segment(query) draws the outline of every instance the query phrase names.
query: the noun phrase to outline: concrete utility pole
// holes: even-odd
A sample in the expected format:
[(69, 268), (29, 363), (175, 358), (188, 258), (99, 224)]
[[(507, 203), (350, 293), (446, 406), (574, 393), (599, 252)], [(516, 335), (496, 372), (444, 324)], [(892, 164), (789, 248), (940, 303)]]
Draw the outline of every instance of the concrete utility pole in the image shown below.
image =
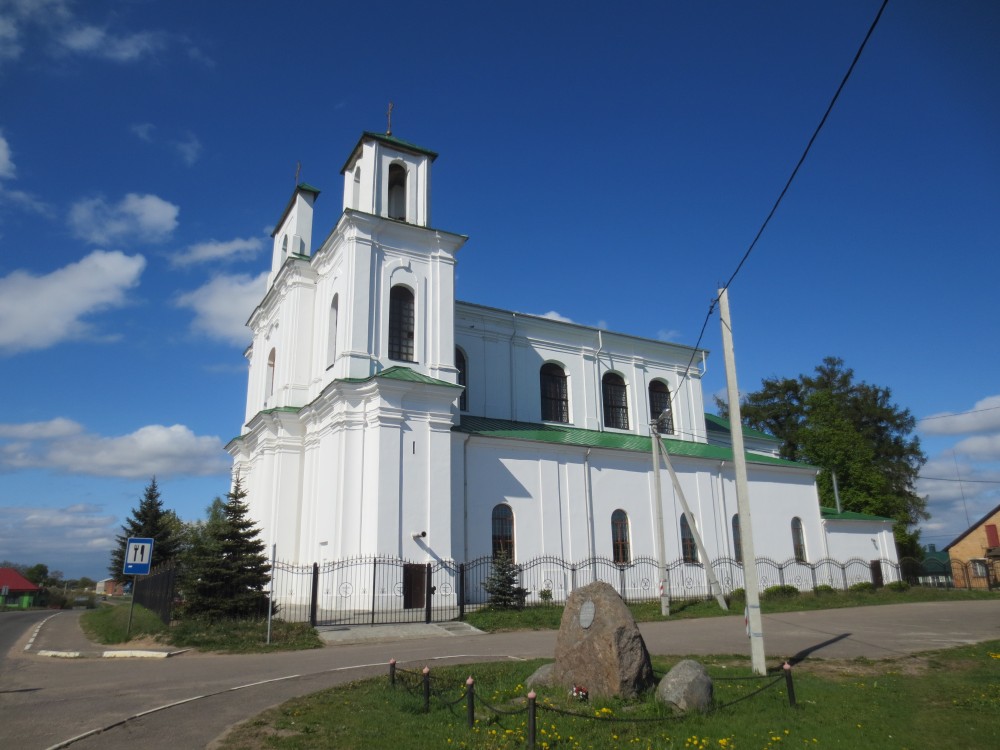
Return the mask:
[(732, 332), (727, 290), (722, 288), (719, 292), (720, 313), (729, 407), (730, 427), (733, 449), (744, 578), (747, 628), (751, 646), (752, 669), (756, 674), (765, 675), (766, 669), (762, 622), (759, 600), (759, 585), (754, 547), (748, 491), (748, 483), (741, 420), (739, 393), (735, 365)]
[(650, 424), (651, 432), (651, 443), (655, 492), (655, 540), (659, 572), (659, 581), (661, 612), (661, 616), (670, 616), (670, 604), (669, 585), (667, 581), (665, 554), (665, 544), (660, 466), (658, 448), (662, 447), (659, 441), (659, 422), (653, 420)]

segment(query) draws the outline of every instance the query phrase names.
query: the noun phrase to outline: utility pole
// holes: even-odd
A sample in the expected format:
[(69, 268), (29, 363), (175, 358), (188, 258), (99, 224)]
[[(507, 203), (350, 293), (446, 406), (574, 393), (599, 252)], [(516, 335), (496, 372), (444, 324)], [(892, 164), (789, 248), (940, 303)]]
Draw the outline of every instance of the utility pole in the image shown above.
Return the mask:
[(754, 547), (748, 491), (748, 483), (742, 429), (739, 392), (735, 364), (732, 332), (727, 289), (720, 289), (719, 294), (721, 325), (729, 407), (729, 414), (736, 482), (736, 489), (743, 563), (747, 629), (751, 647), (752, 670), (757, 674), (765, 676), (766, 670), (762, 622), (759, 599), (759, 585)]
[(670, 605), (669, 584), (667, 580), (665, 553), (665, 544), (660, 466), (658, 451), (662, 446), (659, 441), (659, 420), (650, 423), (652, 456), (655, 491), (655, 541), (659, 572), (659, 590), (662, 616), (670, 616)]

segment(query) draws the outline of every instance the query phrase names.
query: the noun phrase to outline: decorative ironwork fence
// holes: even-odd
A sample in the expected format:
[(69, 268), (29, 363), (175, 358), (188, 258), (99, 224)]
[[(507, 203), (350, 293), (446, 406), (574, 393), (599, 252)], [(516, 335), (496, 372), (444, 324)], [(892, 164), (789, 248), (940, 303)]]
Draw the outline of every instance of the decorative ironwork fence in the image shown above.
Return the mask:
[[(378, 555), (301, 566), (277, 561), (272, 571), (273, 598), (280, 618), (326, 626), (445, 621), (464, 617), (466, 610), (489, 603), (484, 584), (494, 572), (491, 555), (460, 564), (454, 561), (416, 562)], [(541, 556), (518, 563), (518, 585), (527, 590), (525, 604), (563, 603), (573, 590), (599, 580), (610, 584), (629, 603), (658, 600), (659, 578), (657, 561), (648, 557), (637, 558), (627, 564), (619, 564), (608, 558), (596, 557), (573, 563), (555, 556)], [(861, 582), (877, 585), (909, 579), (914, 569), (908, 561), (850, 559), (846, 561), (826, 559), (811, 563), (791, 559), (783, 562), (759, 557), (756, 563), (761, 589), (786, 584), (807, 592), (822, 584), (843, 590)], [(673, 599), (710, 598), (711, 590), (705, 566), (677, 559), (666, 566), (668, 595)], [(713, 560), (710, 565), (725, 594), (744, 587), (743, 564), (730, 557)]]

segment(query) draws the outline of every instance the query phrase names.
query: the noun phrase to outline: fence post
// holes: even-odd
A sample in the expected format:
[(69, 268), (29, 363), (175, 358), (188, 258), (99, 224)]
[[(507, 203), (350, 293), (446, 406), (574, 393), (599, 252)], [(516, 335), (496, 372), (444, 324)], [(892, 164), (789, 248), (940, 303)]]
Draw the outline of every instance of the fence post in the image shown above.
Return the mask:
[(430, 672), (429, 667), (425, 666), (422, 671), (423, 679), (423, 689), (424, 711), (425, 713), (429, 713), (430, 709)]
[(575, 564), (570, 567), (571, 574), (570, 587), (570, 593), (576, 590), (577, 586), (577, 575), (576, 577), (577, 569)]
[(528, 693), (527, 741), (529, 750), (535, 750), (536, 744), (536, 694), (533, 690)]
[(818, 563), (812, 564), (810, 566), (813, 590), (815, 590), (817, 585), (816, 570)]
[(470, 674), (466, 682), (467, 688), (466, 692), (467, 696), (467, 722), (470, 729), (474, 727), (475, 721), (475, 693), (474, 680)]
[(849, 587), (848, 584), (848, 580), (846, 570), (846, 565), (840, 562), (839, 564), (841, 568), (843, 583), (843, 590), (847, 591)]
[(396, 681), (396, 668), (397, 662), (393, 657), (389, 662), (389, 671), (390, 685), (395, 687)]
[(792, 708), (796, 706), (796, 701), (792, 673), (792, 669), (790, 664), (787, 660), (783, 665), (789, 704)]
[(317, 623), (318, 598), (319, 578), (319, 566), (314, 561), (312, 571), (311, 593), (310, 610), (310, 627), (316, 627)]
[(376, 604), (377, 582), (377, 575), (378, 559), (377, 557), (373, 559), (372, 599), (371, 604), (371, 612), (370, 625), (374, 626), (375, 622)]
[(465, 612), (465, 586), (466, 582), (465, 577), (465, 562), (459, 564), (458, 592), (459, 602), (459, 620), (464, 622)]
[(431, 623), (432, 595), (432, 567), (431, 563), (426, 563), (425, 586), (425, 623)]

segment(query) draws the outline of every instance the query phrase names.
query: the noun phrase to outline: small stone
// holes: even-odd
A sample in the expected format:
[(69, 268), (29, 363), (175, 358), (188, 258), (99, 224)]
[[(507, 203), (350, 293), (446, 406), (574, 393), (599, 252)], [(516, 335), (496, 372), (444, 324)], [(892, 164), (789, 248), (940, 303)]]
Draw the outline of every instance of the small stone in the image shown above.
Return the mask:
[(552, 676), (554, 665), (552, 662), (541, 666), (526, 679), (525, 686), (529, 688), (540, 686), (552, 686)]
[(707, 712), (711, 706), (713, 699), (713, 683), (705, 667), (695, 660), (683, 660), (674, 666), (660, 682), (656, 691), (656, 697), (659, 702), (671, 706), (677, 714), (693, 711)]

